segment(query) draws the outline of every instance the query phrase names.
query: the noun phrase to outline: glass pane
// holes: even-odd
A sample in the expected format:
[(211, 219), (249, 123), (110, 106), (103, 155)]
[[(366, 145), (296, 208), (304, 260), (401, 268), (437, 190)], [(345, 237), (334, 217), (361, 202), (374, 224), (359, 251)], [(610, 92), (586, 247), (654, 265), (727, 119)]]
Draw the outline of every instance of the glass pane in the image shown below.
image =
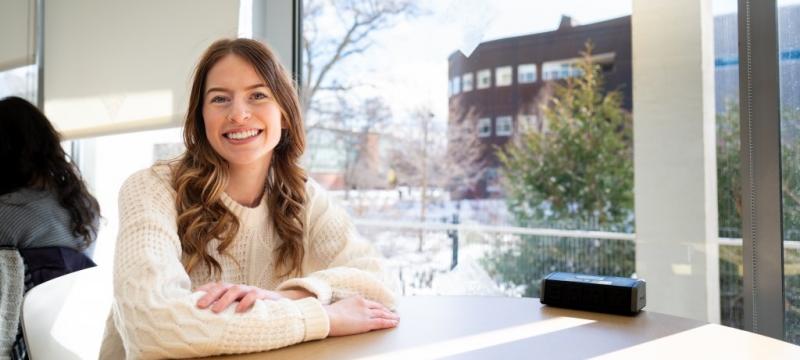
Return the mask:
[(800, 345), (800, 137), (800, 76), (800, 2), (793, 0), (778, 0), (779, 61), (781, 129), (782, 204), (783, 210), (784, 270), (785, 318), (785, 332), (786, 340)]
[(739, 108), (738, 23), (737, 0), (714, 0), (712, 4), (714, 16), (715, 70), (715, 104), (717, 139), (717, 170), (718, 216), (720, 244), (719, 248), (720, 298), (721, 324), (743, 329), (743, 262), (741, 224), (741, 202)]
[(0, 71), (0, 98), (4, 98), (10, 96), (15, 96), (23, 98), (34, 104), (37, 102), (37, 90), (38, 86), (37, 65), (29, 65), (5, 71)]
[(77, 161), (86, 183), (98, 201), (103, 219), (94, 251), (93, 260), (100, 265), (112, 265), (114, 249), (118, 227), (118, 206), (117, 202), (120, 188), (125, 180), (136, 171), (148, 168), (156, 161), (171, 159), (181, 154), (184, 149), (181, 128), (164, 129), (105, 136), (79, 140)]
[[(631, 277), (635, 271), (633, 201), (632, 139), (631, 2), (586, 0), (555, 2), (487, 1), (364, 1), (336, 2), (307, 0), (303, 2), (303, 97), (308, 135), (306, 166), (312, 177), (329, 189), (355, 218), (360, 232), (387, 256), (400, 276), (405, 294), (494, 294), (537, 296), (539, 280), (551, 271), (568, 271)], [(543, 109), (555, 95), (554, 88), (582, 78), (587, 70), (603, 79), (584, 90), (609, 98), (612, 103), (608, 115), (595, 110), (592, 120), (610, 140), (606, 147), (594, 148), (587, 142), (573, 148), (587, 158), (579, 167), (552, 167), (541, 179), (567, 175), (571, 171), (586, 167), (613, 185), (597, 197), (567, 183), (596, 180), (580, 174), (555, 185), (570, 188), (560, 198), (545, 192), (547, 181), (525, 184), (538, 187), (537, 197), (526, 197), (512, 179), (519, 177), (517, 164), (537, 160), (522, 144), (518, 156), (504, 159), (499, 153), (533, 135), (565, 128), (556, 108)], [(555, 151), (564, 142), (545, 149), (553, 161), (569, 162), (572, 155)], [(577, 231), (605, 231), (609, 238), (585, 237)], [(538, 230), (557, 231), (543, 236)], [(469, 231), (457, 225), (470, 224)]]

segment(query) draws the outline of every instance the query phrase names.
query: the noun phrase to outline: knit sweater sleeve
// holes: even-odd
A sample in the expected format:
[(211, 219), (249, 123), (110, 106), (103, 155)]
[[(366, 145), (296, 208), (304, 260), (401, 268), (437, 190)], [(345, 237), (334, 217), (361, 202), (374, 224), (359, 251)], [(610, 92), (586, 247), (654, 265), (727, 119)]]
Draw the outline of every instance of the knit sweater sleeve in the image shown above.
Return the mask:
[(329, 199), (326, 192), (317, 184), (309, 179), (309, 199), (307, 213), (308, 235), (304, 268), (308, 272), (302, 277), (289, 279), (278, 285), (278, 290), (300, 287), (314, 294), (324, 305), (351, 296), (358, 295), (381, 303), (391, 309), (396, 307), (396, 296), (392, 288), (393, 281), (385, 268), (384, 262), (374, 249), (359, 236), (348, 214)]
[(327, 337), (330, 322), (322, 305), (317, 299), (309, 298), (301, 300), (258, 301), (250, 311), (238, 314), (231, 307), (219, 314), (196, 307), (196, 302), (205, 293), (192, 291), (190, 279), (180, 261), (182, 252), (177, 232), (174, 193), (168, 183), (151, 168), (135, 174), (126, 181), (120, 192), (120, 228), (115, 253), (113, 284), (114, 294), (112, 309), (115, 324), (125, 349), (127, 358), (177, 358), (262, 351), (287, 346), (299, 342)]

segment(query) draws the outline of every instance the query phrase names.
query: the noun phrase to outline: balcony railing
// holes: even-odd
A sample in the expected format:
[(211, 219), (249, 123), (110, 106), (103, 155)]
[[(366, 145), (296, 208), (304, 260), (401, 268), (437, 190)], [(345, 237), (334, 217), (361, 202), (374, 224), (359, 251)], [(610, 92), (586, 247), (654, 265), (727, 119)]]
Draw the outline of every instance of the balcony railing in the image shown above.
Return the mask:
[[(389, 260), (392, 269), (397, 272), (402, 292), (408, 295), (421, 294), (476, 294), (518, 296), (537, 296), (539, 278), (551, 271), (571, 271), (623, 276), (635, 276), (635, 234), (614, 232), (504, 226), (356, 219), (355, 223), (361, 233), (374, 242), (376, 246)], [(741, 328), (743, 303), (742, 292), (742, 238), (719, 237), (719, 242), (721, 316), (723, 324)], [(794, 284), (800, 276), (800, 241), (784, 241), (787, 283), (786, 288), (787, 310), (787, 339), (794, 341), (793, 337), (800, 337), (800, 284)]]

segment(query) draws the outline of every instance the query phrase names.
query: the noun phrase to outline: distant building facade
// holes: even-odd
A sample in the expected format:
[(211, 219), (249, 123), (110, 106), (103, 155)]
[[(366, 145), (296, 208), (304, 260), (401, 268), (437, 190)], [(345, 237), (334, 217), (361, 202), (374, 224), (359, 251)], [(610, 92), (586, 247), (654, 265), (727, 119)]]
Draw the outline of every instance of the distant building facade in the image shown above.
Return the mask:
[[(448, 126), (452, 128), (467, 128), (471, 127), (485, 149), (482, 161), (486, 167), (481, 179), (473, 186), (452, 193), (455, 198), (481, 198), (498, 197), (502, 195), (498, 179), (499, 161), (495, 155), (494, 146), (502, 147), (521, 129), (531, 126), (541, 129), (546, 126), (538, 108), (550, 91), (549, 83), (581, 74), (576, 66), (588, 40), (593, 44), (593, 61), (601, 67), (605, 81), (605, 90), (620, 90), (623, 95), (623, 108), (632, 111), (631, 27), (630, 16), (575, 27), (571, 18), (564, 16), (557, 30), (553, 31), (495, 40), (481, 43), (468, 58), (458, 51), (449, 56), (449, 113)], [(447, 151), (460, 151), (451, 147)]]

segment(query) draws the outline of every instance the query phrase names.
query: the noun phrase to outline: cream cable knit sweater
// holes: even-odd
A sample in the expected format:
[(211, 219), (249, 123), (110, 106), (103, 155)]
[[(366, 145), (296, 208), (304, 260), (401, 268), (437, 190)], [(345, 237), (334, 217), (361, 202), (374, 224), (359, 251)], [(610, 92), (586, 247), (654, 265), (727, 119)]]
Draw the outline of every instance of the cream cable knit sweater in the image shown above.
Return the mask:
[(347, 214), (340, 208), (332, 204), (324, 190), (311, 179), (307, 184), (307, 202), (304, 211), (306, 222), (304, 241), (306, 251), (302, 266), (302, 278), (279, 278), (273, 271), (275, 260), (273, 250), (279, 242), (271, 223), (265, 198), (257, 208), (248, 208), (240, 205), (224, 194), (223, 202), (240, 220), (240, 230), (224, 257), (215, 251), (218, 241), (209, 244), (209, 253), (223, 266), (222, 281), (256, 286), (267, 289), (305, 288), (318, 297), (299, 300), (259, 301), (247, 313), (235, 314), (233, 305), (220, 314), (196, 307), (196, 302), (203, 294), (192, 289), (214, 280), (207, 276), (204, 267), (188, 275), (182, 264), (182, 253), (176, 225), (175, 193), (169, 184), (170, 170), (166, 165), (158, 165), (131, 175), (122, 187), (119, 200), (120, 228), (116, 245), (113, 280), (114, 299), (101, 352), (101, 358), (176, 358), (264, 351), (306, 341), (325, 338), (329, 331), (329, 320), (322, 305), (353, 295), (360, 295), (394, 308), (394, 294), (387, 286), (387, 280), (381, 262), (368, 245), (359, 241)]

